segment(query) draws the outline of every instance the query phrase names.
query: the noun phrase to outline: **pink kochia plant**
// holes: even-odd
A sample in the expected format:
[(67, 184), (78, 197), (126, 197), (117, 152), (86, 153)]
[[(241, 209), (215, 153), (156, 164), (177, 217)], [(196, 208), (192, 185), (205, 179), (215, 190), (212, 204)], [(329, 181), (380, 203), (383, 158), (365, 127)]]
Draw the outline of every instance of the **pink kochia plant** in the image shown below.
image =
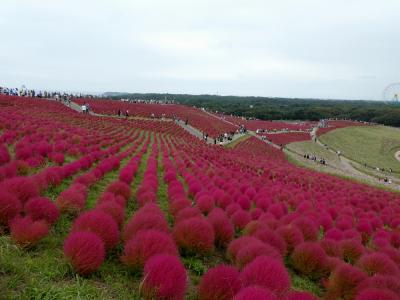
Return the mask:
[(285, 294), (289, 289), (291, 284), (290, 281), (290, 277), (285, 267), (282, 262), (273, 258), (266, 256), (260, 256), (256, 258), (244, 268), (241, 274), (241, 279), (244, 286), (247, 287), (254, 285), (258, 285), (259, 286), (270, 290), (279, 296)]
[(194, 217), (180, 222), (176, 224), (173, 231), (173, 235), (175, 240), (177, 244), (184, 252), (191, 253), (205, 253), (209, 252), (213, 249), (214, 243), (214, 231), (213, 227), (209, 224), (205, 218), (198, 217)]
[(19, 245), (22, 247), (30, 247), (35, 245), (39, 241), (47, 235), (49, 230), (49, 225), (45, 221), (41, 220), (36, 221), (32, 220), (29, 216), (25, 217), (18, 217), (14, 219), (10, 222), (10, 230), (12, 239)]
[(79, 216), (75, 221), (70, 232), (87, 231), (92, 232), (99, 236), (104, 243), (106, 250), (113, 248), (118, 244), (119, 240), (119, 232), (117, 224), (112, 217), (101, 211), (93, 210), (85, 213)]
[(84, 207), (86, 199), (86, 194), (80, 189), (76, 186), (81, 184), (73, 184), (67, 189), (60, 193), (56, 200), (56, 204), (58, 207), (61, 213), (67, 213), (76, 214), (80, 212)]
[(217, 246), (224, 246), (232, 240), (234, 233), (234, 226), (221, 208), (215, 208), (208, 214), (207, 218), (208, 222), (213, 226), (215, 234), (215, 242)]
[(232, 299), (234, 300), (278, 300), (278, 296), (277, 298), (270, 290), (254, 285), (256, 286), (252, 286), (244, 288)]
[(0, 188), (18, 197), (18, 198), (23, 204), (29, 200), (30, 198), (39, 196), (39, 191), (32, 178), (28, 177), (16, 177), (9, 179), (5, 180), (0, 184)]
[(293, 265), (296, 270), (305, 275), (311, 278), (316, 279), (322, 277), (328, 273), (328, 266), (327, 255), (323, 249), (318, 243), (314, 242), (304, 242), (296, 247), (293, 252), (291, 256), (291, 260)]
[(50, 225), (55, 223), (59, 217), (59, 210), (53, 202), (47, 198), (43, 197), (35, 197), (37, 198), (32, 198), (26, 203), (24, 208), (25, 214), (29, 216), (34, 220), (44, 220)]
[(127, 241), (134, 237), (139, 231), (144, 230), (152, 229), (167, 232), (170, 230), (168, 224), (159, 208), (157, 206), (150, 210), (146, 210), (150, 204), (147, 204), (141, 209), (136, 212), (125, 226), (122, 236), (123, 240)]
[(168, 234), (164, 232), (155, 230), (141, 230), (127, 242), (124, 249), (124, 253), (122, 257), (122, 261), (126, 264), (134, 268), (142, 268), (149, 258), (157, 254), (166, 254), (173, 255), (177, 256), (179, 254), (176, 246), (172, 237)]
[(231, 266), (219, 265), (219, 266), (209, 269), (203, 276), (198, 286), (198, 294), (199, 300), (227, 300), (232, 299), (235, 294), (240, 290), (241, 286), (241, 282), (239, 278), (239, 271), (235, 268)]
[(19, 214), (22, 208), (22, 206), (19, 200), (15, 195), (0, 188), (0, 225), (8, 225), (9, 221), (11, 220)]
[(156, 255), (150, 258), (145, 265), (141, 293), (145, 299), (154, 299), (177, 300), (183, 300), (185, 294), (187, 282), (187, 275), (184, 267), (177, 256), (165, 255)]
[(356, 300), (397, 300), (399, 299), (399, 295), (390, 290), (384, 289), (371, 288), (367, 288), (359, 293), (355, 299)]
[(64, 242), (64, 254), (69, 260), (74, 268), (76, 272), (82, 275), (87, 275), (93, 272), (97, 271), (103, 262), (105, 257), (105, 253), (104, 244), (102, 240), (95, 234), (87, 231), (79, 232), (74, 232), (69, 235)]
[(400, 274), (399, 269), (396, 264), (396, 263), (391, 260), (386, 254), (380, 253), (373, 253), (371, 254), (367, 254), (362, 256), (357, 263), (357, 266), (365, 272), (370, 276), (377, 275), (377, 274), (384, 275), (395, 275), (399, 276)]

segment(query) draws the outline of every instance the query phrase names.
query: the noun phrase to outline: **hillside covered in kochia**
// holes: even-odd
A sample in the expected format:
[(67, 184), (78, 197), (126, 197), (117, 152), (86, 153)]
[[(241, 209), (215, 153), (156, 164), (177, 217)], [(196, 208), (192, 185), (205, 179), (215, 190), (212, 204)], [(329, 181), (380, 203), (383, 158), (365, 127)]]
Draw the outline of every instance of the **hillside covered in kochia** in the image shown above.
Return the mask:
[(276, 98), (264, 97), (228, 96), (208, 95), (168, 94), (147, 93), (145, 94), (137, 93), (106, 93), (105, 95), (117, 99), (123, 98), (151, 100), (174, 100), (179, 103), (200, 107), (204, 107), (211, 110), (247, 117), (252, 117), (265, 120), (318, 120), (324, 118), (346, 118), (357, 120), (372, 122), (393, 126), (400, 126), (400, 104), (377, 101), (349, 100), (331, 100)]

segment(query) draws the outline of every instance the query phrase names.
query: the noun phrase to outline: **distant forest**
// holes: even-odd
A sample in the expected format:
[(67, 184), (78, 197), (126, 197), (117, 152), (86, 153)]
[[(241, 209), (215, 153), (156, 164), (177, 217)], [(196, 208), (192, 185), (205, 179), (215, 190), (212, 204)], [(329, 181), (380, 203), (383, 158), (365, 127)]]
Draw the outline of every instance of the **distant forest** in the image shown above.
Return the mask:
[(392, 103), (376, 101), (348, 100), (329, 100), (274, 98), (262, 97), (222, 96), (214, 95), (197, 95), (175, 94), (161, 94), (149, 93), (145, 94), (135, 93), (131, 94), (115, 93), (107, 93), (104, 95), (117, 99), (123, 98), (148, 100), (152, 99), (159, 100), (174, 100), (178, 103), (199, 107), (203, 107), (210, 110), (241, 116), (266, 120), (317, 120), (325, 118), (339, 118), (373, 122), (387, 125), (400, 127), (400, 105), (396, 103)]

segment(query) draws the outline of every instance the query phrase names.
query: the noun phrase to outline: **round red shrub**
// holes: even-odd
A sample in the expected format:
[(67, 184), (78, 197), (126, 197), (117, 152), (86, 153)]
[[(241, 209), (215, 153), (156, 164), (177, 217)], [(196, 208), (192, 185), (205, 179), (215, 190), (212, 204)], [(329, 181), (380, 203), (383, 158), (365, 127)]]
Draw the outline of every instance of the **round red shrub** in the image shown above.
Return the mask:
[(164, 232), (159, 231), (155, 230), (144, 230), (139, 232), (127, 242), (124, 249), (124, 253), (122, 257), (122, 261), (129, 266), (133, 267), (135, 269), (142, 268), (148, 259), (154, 255), (159, 254), (179, 255), (178, 251), (174, 241), (170, 235)]
[(231, 266), (219, 265), (219, 266), (209, 269), (203, 276), (198, 286), (198, 294), (199, 300), (228, 300), (232, 299), (235, 294), (240, 290), (241, 286), (241, 282), (239, 278), (239, 273), (237, 269)]
[(1, 188), (0, 190), (0, 225), (8, 225), (9, 222), (19, 214), (22, 208), (21, 202), (20, 201), (17, 197)]
[(142, 293), (145, 299), (158, 299), (183, 300), (185, 295), (187, 280), (187, 275), (184, 267), (177, 256), (165, 255), (156, 255), (150, 258), (145, 265), (142, 286)]
[(84, 208), (85, 204), (85, 195), (76, 189), (70, 187), (62, 192), (60, 194), (57, 198), (55, 202), (61, 213), (70, 213), (75, 214), (82, 210)]
[(303, 232), (302, 233), (305, 241), (316, 241), (318, 238), (319, 231), (318, 230), (318, 226), (313, 222), (309, 219), (305, 218), (296, 218), (292, 223)]
[(49, 228), (48, 224), (44, 221), (40, 220), (38, 221), (34, 221), (28, 216), (26, 217), (18, 217), (10, 221), (10, 230), (12, 239), (19, 245), (22, 247), (29, 247), (33, 246), (48, 234)]
[(56, 205), (49, 199), (45, 197), (36, 197), (31, 199), (27, 201), (24, 207), (25, 214), (29, 216), (34, 220), (45, 220), (48, 224), (53, 225), (58, 219), (60, 214), (58, 209)]
[(296, 246), (291, 256), (291, 261), (294, 268), (302, 274), (309, 277), (313, 279), (317, 279), (324, 276), (329, 272), (328, 268), (327, 255), (323, 249), (318, 243), (314, 242), (305, 242)]
[(207, 219), (214, 229), (215, 237), (215, 244), (220, 247), (224, 246), (231, 241), (234, 235), (234, 229), (233, 225), (225, 213), (221, 208), (215, 208), (208, 214)]
[(231, 241), (228, 246), (227, 251), (228, 256), (234, 260), (237, 256), (237, 255), (241, 248), (248, 244), (261, 242), (257, 238), (250, 236), (242, 236), (238, 238)]
[(290, 292), (287, 297), (286, 300), (316, 300), (319, 299), (312, 294), (308, 292), (304, 292), (294, 291), (295, 292)]
[(64, 242), (63, 250), (65, 255), (71, 263), (73, 267), (76, 272), (82, 275), (88, 275), (93, 272), (97, 271), (103, 262), (105, 257), (105, 253), (104, 244), (102, 240), (95, 234), (91, 232), (85, 231), (83, 232), (74, 232), (68, 235), (68, 236)]
[(340, 245), (341, 244), (336, 241), (331, 239), (324, 239), (320, 241), (320, 244), (323, 249), (328, 256), (337, 257), (342, 257), (342, 251)]
[(118, 196), (118, 195), (121, 196), (127, 201), (130, 199), (131, 195), (131, 189), (129, 185), (124, 182), (120, 181), (117, 181), (112, 183), (107, 187), (106, 192), (109, 192), (114, 194)]
[(181, 210), (176, 214), (175, 219), (175, 223), (179, 223), (181, 221), (189, 219), (195, 217), (201, 217), (202, 215), (200, 211), (197, 207), (188, 207)]
[(16, 196), (23, 204), (29, 200), (30, 198), (39, 196), (39, 191), (33, 179), (29, 177), (16, 177), (4, 180), (0, 185), (0, 188)]
[(206, 219), (198, 217), (194, 217), (187, 220), (182, 221), (175, 225), (173, 232), (174, 238), (177, 244), (184, 252), (191, 253), (206, 253), (212, 250), (214, 242), (215, 236), (213, 228), (211, 225)]
[(395, 263), (385, 254), (376, 252), (377, 253), (366, 254), (361, 257), (357, 262), (357, 266), (365, 272), (370, 276), (378, 274), (385, 275), (399, 275), (399, 269)]
[(251, 235), (253, 236), (275, 248), (281, 255), (282, 257), (286, 255), (287, 249), (286, 243), (284, 239), (278, 234), (274, 231), (268, 228), (263, 228), (258, 230)]
[(241, 230), (251, 221), (251, 218), (250, 213), (241, 209), (239, 209), (233, 213), (230, 219), (231, 219), (232, 222), (236, 229)]
[(243, 267), (252, 261), (259, 256), (268, 256), (276, 259), (281, 260), (282, 258), (280, 254), (276, 249), (271, 246), (260, 241), (254, 241), (249, 243), (242, 246), (239, 250), (235, 258), (235, 262), (239, 267)]
[(101, 211), (94, 210), (82, 214), (77, 218), (73, 224), (71, 232), (86, 231), (92, 232), (98, 235), (104, 243), (105, 249), (110, 249), (114, 247), (118, 244), (119, 240), (119, 232), (117, 224), (112, 217), (105, 213)]
[(276, 232), (285, 240), (287, 246), (287, 250), (290, 254), (291, 253), (295, 246), (299, 245), (300, 243), (304, 242), (304, 238), (302, 232), (295, 226), (291, 224), (279, 227)]
[(278, 300), (278, 299), (272, 292), (267, 289), (257, 286), (251, 286), (241, 289), (239, 292), (233, 299), (234, 300)]
[(198, 197), (198, 199), (196, 201), (196, 205), (203, 214), (207, 214), (208, 213), (213, 209), (215, 204), (214, 201), (214, 199), (209, 195), (205, 194)]
[(0, 166), (4, 164), (9, 162), (11, 158), (7, 148), (5, 145), (1, 144), (0, 145)]
[(125, 225), (124, 230), (122, 236), (123, 240), (127, 241), (137, 233), (141, 230), (147, 230), (152, 229), (162, 231), (168, 233), (169, 231), (169, 227), (167, 222), (164, 217), (154, 213), (150, 212), (143, 212), (139, 211), (135, 213), (128, 223)]
[(168, 210), (169, 212), (172, 216), (176, 216), (176, 215), (179, 211), (189, 207), (191, 207), (191, 202), (185, 198), (179, 198), (181, 199), (172, 200), (174, 201), (170, 202)]
[(355, 239), (345, 239), (340, 242), (340, 245), (342, 256), (345, 262), (347, 262), (353, 264), (358, 260), (363, 253), (364, 252), (364, 248), (360, 241), (359, 241)]
[(103, 202), (96, 206), (96, 210), (102, 211), (103, 212), (111, 216), (115, 221), (118, 225), (120, 227), (121, 227), (124, 221), (125, 215), (123, 207), (122, 207), (115, 201), (106, 201), (108, 202)]
[(400, 282), (397, 276), (393, 275), (381, 275), (377, 274), (362, 281), (357, 288), (360, 292), (361, 291), (367, 288), (387, 289), (392, 291), (398, 295), (400, 295)]
[(285, 267), (282, 262), (273, 258), (265, 256), (259, 256), (250, 263), (246, 265), (241, 274), (241, 279), (244, 286), (247, 287), (253, 285), (257, 285), (261, 287), (266, 288), (278, 295), (281, 295), (288, 291), (291, 285), (290, 277)]
[(329, 279), (326, 294), (326, 299), (341, 299), (339, 298), (348, 299), (353, 299), (357, 292), (357, 287), (361, 282), (367, 278), (367, 275), (362, 271), (360, 269), (350, 265), (343, 263), (336, 268), (332, 273)]
[(355, 299), (356, 300), (397, 300), (399, 299), (399, 295), (397, 295), (393, 292), (389, 290), (385, 289), (369, 288), (363, 290), (359, 293)]

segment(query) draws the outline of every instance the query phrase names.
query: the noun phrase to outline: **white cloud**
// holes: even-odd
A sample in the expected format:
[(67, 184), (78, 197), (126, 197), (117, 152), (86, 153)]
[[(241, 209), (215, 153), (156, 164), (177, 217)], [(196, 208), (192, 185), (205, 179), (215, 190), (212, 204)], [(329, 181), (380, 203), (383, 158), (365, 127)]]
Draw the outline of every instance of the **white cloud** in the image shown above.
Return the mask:
[(397, 38), (397, 32), (400, 27), (400, 2), (396, 0), (341, 0), (333, 1), (309, 0), (284, 0), (280, 1), (264, 0), (201, 0), (172, 0), (168, 1), (142, 0), (87, 1), (69, 0), (2, 0), (0, 14), (0, 84), (18, 86), (22, 84), (39, 88), (102, 91), (112, 90), (146, 92), (222, 93), (227, 94), (303, 97), (379, 99), (382, 90), (387, 83), (398, 80), (400, 42)]

